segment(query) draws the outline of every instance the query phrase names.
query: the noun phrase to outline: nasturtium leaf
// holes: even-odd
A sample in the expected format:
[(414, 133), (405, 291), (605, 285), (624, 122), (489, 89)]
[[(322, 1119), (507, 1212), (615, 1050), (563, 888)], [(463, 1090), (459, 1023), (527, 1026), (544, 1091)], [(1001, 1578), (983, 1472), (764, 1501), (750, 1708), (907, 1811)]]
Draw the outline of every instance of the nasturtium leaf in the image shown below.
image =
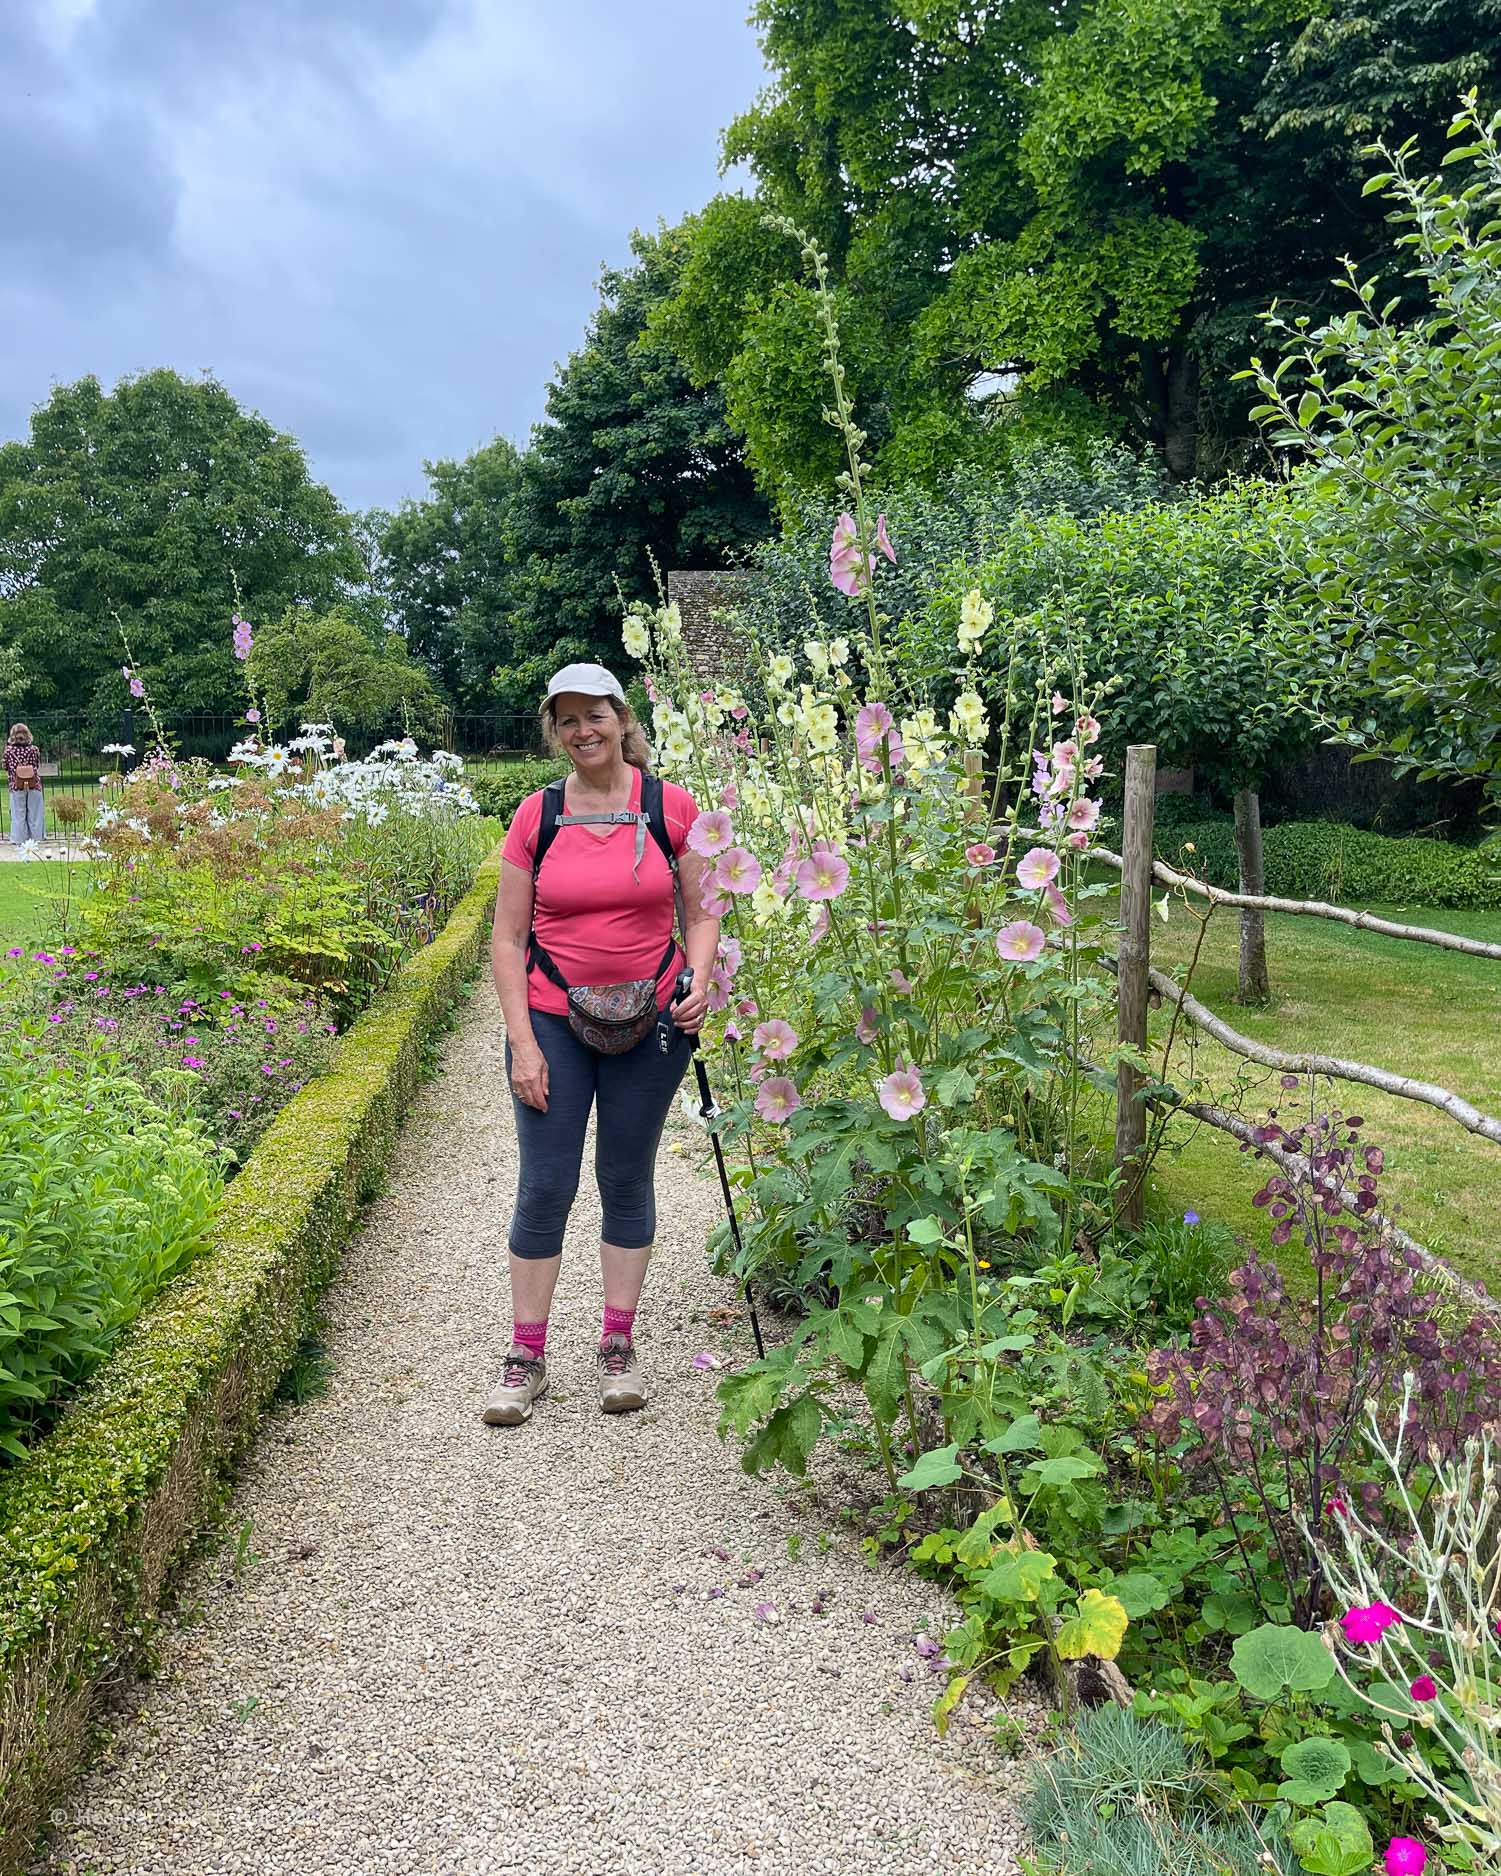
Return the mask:
[(1361, 1813), (1349, 1803), (1335, 1802), (1326, 1805), (1318, 1815), (1296, 1822), (1289, 1831), (1289, 1838), (1308, 1876), (1366, 1876), (1374, 1860), (1375, 1852), (1369, 1829)]
[(1079, 1598), (1077, 1614), (1062, 1623), (1055, 1639), (1055, 1649), (1062, 1660), (1074, 1660), (1089, 1656), (1112, 1661), (1118, 1653), (1128, 1626), (1128, 1615), (1120, 1599), (1089, 1588)]
[(1201, 1618), (1209, 1629), (1224, 1631), (1236, 1636), (1246, 1634), (1255, 1623), (1256, 1607), (1250, 1598), (1234, 1592), (1220, 1592), (1206, 1597), (1201, 1610)]
[(1232, 1671), (1240, 1685), (1260, 1700), (1272, 1702), (1286, 1692), (1313, 1692), (1330, 1684), (1337, 1670), (1331, 1653), (1318, 1635), (1289, 1625), (1266, 1623), (1238, 1638), (1231, 1654)]
[(1140, 1570), (1114, 1575), (1103, 1587), (1121, 1602), (1129, 1618), (1137, 1619), (1166, 1606), (1171, 1599), (1170, 1589), (1150, 1571)]
[(957, 1461), (957, 1443), (923, 1453), (911, 1469), (899, 1477), (898, 1484), (912, 1490), (924, 1490), (953, 1483), (963, 1476), (962, 1468)]

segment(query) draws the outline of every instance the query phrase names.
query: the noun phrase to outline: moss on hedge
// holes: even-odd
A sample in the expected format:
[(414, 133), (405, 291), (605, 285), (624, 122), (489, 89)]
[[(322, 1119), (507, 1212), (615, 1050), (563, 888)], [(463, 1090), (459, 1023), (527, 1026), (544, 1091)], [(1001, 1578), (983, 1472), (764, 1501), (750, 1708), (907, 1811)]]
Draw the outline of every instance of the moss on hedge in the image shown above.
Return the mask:
[(216, 1501), (227, 1464), (248, 1440), (304, 1332), (312, 1300), (331, 1274), (366, 1192), (387, 1160), (421, 1072), (422, 1048), (481, 954), (500, 872), (497, 851), (434, 943), (409, 960), (387, 994), (340, 1040), (329, 1069), (305, 1087), (277, 1117), (226, 1193), (210, 1250), (164, 1289), (33, 1454), (0, 1477), (0, 1867), (11, 1871), (29, 1855), (47, 1810), (78, 1769), (99, 1690), (129, 1663), (158, 1607), (166, 1577)]

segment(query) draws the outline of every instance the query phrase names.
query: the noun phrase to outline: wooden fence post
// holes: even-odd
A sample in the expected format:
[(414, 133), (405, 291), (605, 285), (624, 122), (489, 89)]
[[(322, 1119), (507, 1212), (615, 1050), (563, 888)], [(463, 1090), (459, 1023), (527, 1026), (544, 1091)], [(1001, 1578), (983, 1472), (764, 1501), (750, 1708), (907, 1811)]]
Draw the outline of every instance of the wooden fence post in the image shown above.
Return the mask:
[(961, 786), (967, 798), (965, 813), (968, 820), (975, 823), (984, 823), (987, 819), (987, 803), (985, 795), (982, 752), (970, 748), (963, 753), (964, 782)]
[[(1128, 749), (1125, 773), (1118, 977), (1118, 1041), (1144, 1051), (1146, 1045), (1150, 954), (1150, 922), (1155, 804), (1156, 748), (1152, 745), (1133, 745)], [(1118, 1065), (1115, 1161), (1126, 1182), (1120, 1218), (1128, 1226), (1140, 1225), (1143, 1215), (1143, 1180), (1139, 1163), (1146, 1142), (1146, 1103), (1142, 1097), (1143, 1075), (1127, 1063)]]

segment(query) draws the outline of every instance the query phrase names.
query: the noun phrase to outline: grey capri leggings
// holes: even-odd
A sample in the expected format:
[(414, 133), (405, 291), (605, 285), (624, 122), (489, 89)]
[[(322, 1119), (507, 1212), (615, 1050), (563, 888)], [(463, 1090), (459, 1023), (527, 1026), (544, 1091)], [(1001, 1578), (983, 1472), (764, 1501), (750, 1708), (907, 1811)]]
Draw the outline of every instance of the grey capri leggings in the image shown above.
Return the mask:
[[(565, 1017), (533, 1010), (531, 1025), (549, 1070), (548, 1108), (545, 1114), (513, 1097), (520, 1154), (518, 1190), (509, 1236), (510, 1252), (523, 1259), (547, 1259), (561, 1254), (566, 1223), (578, 1186), (590, 1107), (596, 1108), (596, 1177), (603, 1210), (602, 1240), (625, 1249), (647, 1248), (654, 1240), (656, 1221), (654, 1186), (655, 1160), (668, 1109), (687, 1067), (692, 1045), (686, 1033), (669, 1023), (670, 1047), (661, 1052), (656, 1025), (632, 1050), (617, 1056), (601, 1055), (575, 1038)], [(509, 1041), (504, 1055), (509, 1076), (512, 1058)]]

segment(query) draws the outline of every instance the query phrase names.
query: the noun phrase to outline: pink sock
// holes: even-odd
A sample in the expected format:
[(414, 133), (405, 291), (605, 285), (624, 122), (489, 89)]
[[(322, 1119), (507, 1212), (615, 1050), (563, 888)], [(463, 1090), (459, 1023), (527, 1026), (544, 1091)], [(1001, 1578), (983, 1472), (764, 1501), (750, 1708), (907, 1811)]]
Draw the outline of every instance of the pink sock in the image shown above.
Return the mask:
[(611, 1334), (622, 1334), (629, 1344), (631, 1340), (634, 1319), (637, 1312), (635, 1308), (628, 1309), (605, 1305), (603, 1311), (601, 1343)]
[(513, 1344), (524, 1348), (538, 1360), (544, 1357), (548, 1322), (546, 1318), (539, 1322), (529, 1323), (513, 1321)]

